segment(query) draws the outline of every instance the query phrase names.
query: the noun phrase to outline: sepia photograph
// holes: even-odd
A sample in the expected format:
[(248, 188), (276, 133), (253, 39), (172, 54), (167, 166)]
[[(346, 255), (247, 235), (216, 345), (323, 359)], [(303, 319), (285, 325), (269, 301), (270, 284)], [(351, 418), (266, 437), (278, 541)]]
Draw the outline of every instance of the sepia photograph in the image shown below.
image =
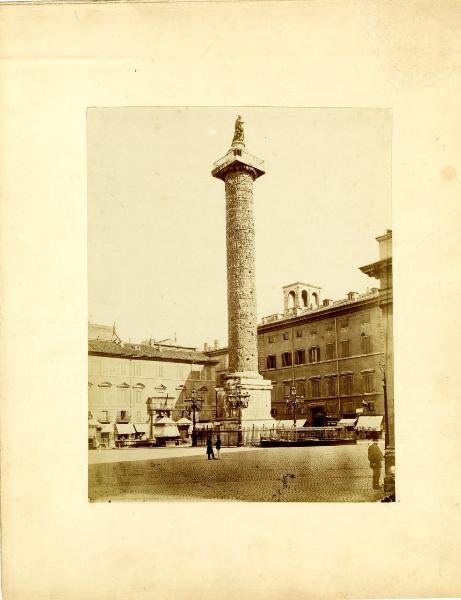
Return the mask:
[(393, 319), (391, 181), (392, 111), (370, 108), (192, 107), (95, 107), (87, 109), (88, 235), (88, 423), (89, 499), (93, 502), (139, 501), (392, 502), (396, 500), (393, 371)]
[(461, 5), (456, 2), (245, 1), (13, 2), (1, 3), (0, 302), (1, 375), (0, 379), (1, 589), (4, 599), (65, 600), (289, 599), (460, 598), (461, 580), (458, 557), (461, 533), (458, 406), (460, 397), (458, 340), (460, 195)]

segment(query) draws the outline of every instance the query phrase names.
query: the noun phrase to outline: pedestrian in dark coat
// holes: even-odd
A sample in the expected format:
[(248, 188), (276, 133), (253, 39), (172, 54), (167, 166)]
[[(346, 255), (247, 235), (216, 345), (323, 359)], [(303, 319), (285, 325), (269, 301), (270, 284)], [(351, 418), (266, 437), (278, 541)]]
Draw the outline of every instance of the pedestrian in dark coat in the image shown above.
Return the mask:
[(372, 444), (368, 448), (368, 458), (370, 463), (370, 467), (373, 471), (373, 489), (378, 490), (380, 489), (380, 484), (381, 468), (384, 457), (378, 445), (378, 441), (375, 437)]
[(215, 459), (213, 448), (212, 439), (210, 435), (207, 439), (207, 446), (206, 453), (207, 451), (208, 460)]
[(216, 442), (217, 457), (219, 460), (220, 455), (221, 443), (221, 439), (219, 435), (218, 434)]

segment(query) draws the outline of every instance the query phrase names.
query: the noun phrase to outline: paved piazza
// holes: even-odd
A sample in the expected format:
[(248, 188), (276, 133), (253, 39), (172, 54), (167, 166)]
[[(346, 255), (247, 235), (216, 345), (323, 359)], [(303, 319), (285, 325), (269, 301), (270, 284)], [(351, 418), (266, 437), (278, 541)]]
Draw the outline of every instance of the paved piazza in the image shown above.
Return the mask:
[(245, 501), (370, 502), (381, 500), (383, 493), (372, 490), (372, 474), (367, 457), (368, 442), (361, 442), (353, 446), (280, 448), (238, 448), (222, 449), (220, 460), (207, 460), (204, 448), (134, 449), (90, 451), (89, 480), (89, 497), (91, 501), (185, 501), (208, 500)]

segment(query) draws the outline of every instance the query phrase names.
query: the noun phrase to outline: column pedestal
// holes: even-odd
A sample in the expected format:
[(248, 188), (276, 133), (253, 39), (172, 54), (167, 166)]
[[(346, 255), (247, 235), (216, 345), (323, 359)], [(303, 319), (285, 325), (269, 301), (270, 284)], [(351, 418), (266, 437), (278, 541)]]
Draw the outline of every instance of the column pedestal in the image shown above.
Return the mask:
[(270, 427), (274, 427), (274, 420), (271, 415), (271, 402), (272, 384), (270, 380), (263, 379), (260, 374), (252, 372), (240, 372), (236, 373), (231, 373), (226, 376), (225, 380), (231, 384), (241, 386), (241, 390), (250, 394), (247, 408), (242, 408), (242, 428), (246, 428), (255, 426), (255, 428)]

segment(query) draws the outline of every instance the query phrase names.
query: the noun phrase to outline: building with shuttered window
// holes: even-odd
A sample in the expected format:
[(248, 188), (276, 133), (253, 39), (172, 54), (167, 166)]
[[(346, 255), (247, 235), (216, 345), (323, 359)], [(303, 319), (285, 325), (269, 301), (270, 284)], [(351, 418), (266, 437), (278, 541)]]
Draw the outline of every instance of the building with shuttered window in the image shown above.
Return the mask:
[(199, 390), (198, 394), (203, 400), (202, 410), (197, 416), (197, 420), (213, 420), (216, 415), (215, 369), (217, 362), (193, 348), (176, 345), (168, 340), (163, 343), (147, 341), (140, 344), (122, 343), (112, 326), (89, 324), (88, 359), (88, 409), (92, 418), (101, 423), (145, 423), (148, 419), (146, 400), (152, 397), (159, 414), (163, 413), (176, 420), (186, 413), (185, 398), (189, 398), (193, 389)]

